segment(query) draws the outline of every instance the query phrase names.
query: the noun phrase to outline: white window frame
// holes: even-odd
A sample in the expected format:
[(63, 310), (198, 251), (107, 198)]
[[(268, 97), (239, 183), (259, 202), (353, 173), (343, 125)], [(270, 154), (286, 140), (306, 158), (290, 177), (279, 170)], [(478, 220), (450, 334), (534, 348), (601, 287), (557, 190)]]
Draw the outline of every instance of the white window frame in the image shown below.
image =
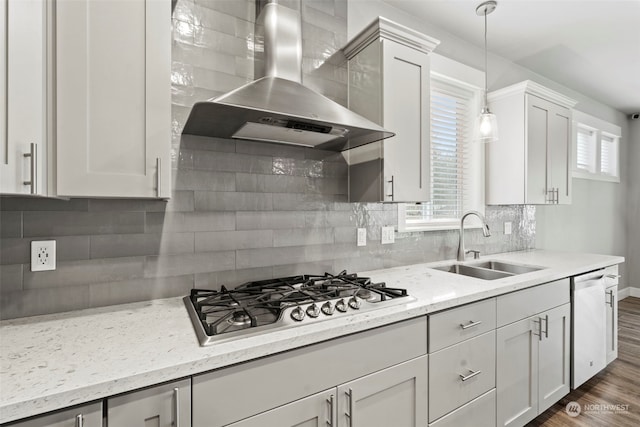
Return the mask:
[[(445, 57), (431, 53), (431, 77), (452, 85), (474, 92), (474, 97), (470, 111), (469, 138), (472, 138), (473, 132), (474, 118), (479, 114), (481, 106), (484, 81), (484, 72)], [(469, 157), (471, 161), (470, 172), (469, 205), (464, 207), (464, 211), (475, 210), (484, 214), (485, 209), (484, 160), (485, 149), (483, 144), (470, 140)], [(406, 204), (401, 202), (398, 206), (398, 232), (405, 232), (447, 230), (458, 229), (460, 224), (460, 218), (446, 221), (440, 220), (425, 221), (417, 223), (407, 223), (406, 216)], [(465, 228), (479, 228), (483, 224), (474, 216), (465, 221)]]
[[(572, 175), (574, 178), (594, 180), (617, 183), (620, 183), (620, 158), (621, 128), (618, 126), (598, 118), (576, 110), (573, 110), (573, 156)], [(577, 138), (579, 129), (584, 129), (593, 132), (595, 136), (592, 143), (595, 145), (591, 148), (595, 151), (595, 158), (592, 170), (588, 171), (583, 169), (579, 169), (577, 163)], [(614, 146), (613, 150), (614, 154), (613, 160), (616, 173), (615, 175), (608, 174), (601, 171), (601, 156), (602, 142), (603, 138), (611, 139)]]

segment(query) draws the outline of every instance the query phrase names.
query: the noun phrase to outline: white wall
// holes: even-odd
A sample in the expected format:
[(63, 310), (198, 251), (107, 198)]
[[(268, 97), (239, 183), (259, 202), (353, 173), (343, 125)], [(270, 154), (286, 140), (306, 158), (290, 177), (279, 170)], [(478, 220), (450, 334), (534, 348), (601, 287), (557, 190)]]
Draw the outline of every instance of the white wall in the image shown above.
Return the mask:
[[(626, 256), (627, 250), (633, 250), (636, 262), (640, 261), (640, 230), (637, 224), (635, 230), (636, 242), (627, 246), (627, 212), (632, 213), (631, 206), (627, 207), (628, 172), (633, 164), (623, 162), (621, 169), (621, 184), (616, 184), (578, 179), (573, 180), (573, 204), (568, 206), (539, 206), (536, 210), (536, 247), (548, 249), (589, 252)], [(348, 4), (348, 34), (349, 40), (380, 15), (436, 38), (442, 42), (434, 52), (479, 69), (484, 69), (484, 52), (480, 34), (478, 45), (472, 44), (453, 35), (434, 23), (411, 16), (379, 0), (351, 0)], [(570, 89), (503, 58), (489, 54), (489, 90), (498, 89), (528, 79), (533, 80), (577, 100), (576, 109), (618, 125), (622, 128), (621, 159), (636, 158), (634, 165), (640, 164), (640, 147), (635, 143), (633, 154), (629, 152), (629, 124), (626, 115), (610, 107)], [(640, 287), (640, 267), (636, 267), (628, 278), (624, 266), (621, 270), (623, 276), (620, 287), (624, 288), (628, 282)], [(635, 171), (635, 203), (633, 212), (636, 218), (640, 217), (640, 191), (637, 184), (640, 179), (640, 174)], [(636, 142), (639, 138), (638, 121), (634, 125)]]
[(627, 243), (627, 263), (628, 283), (636, 288), (640, 288), (640, 119), (629, 120), (629, 138), (627, 162), (628, 176), (628, 192), (627, 221), (628, 228)]

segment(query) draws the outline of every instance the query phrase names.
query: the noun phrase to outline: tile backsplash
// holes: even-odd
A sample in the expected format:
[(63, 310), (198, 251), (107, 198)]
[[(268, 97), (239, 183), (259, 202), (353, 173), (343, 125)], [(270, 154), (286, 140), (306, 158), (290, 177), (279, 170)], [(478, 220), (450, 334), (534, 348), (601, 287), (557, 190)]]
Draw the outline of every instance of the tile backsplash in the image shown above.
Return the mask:
[[(359, 271), (453, 258), (457, 247), (457, 231), (397, 233), (394, 245), (380, 245), (380, 227), (397, 224), (397, 205), (347, 203), (347, 168), (342, 154), (282, 145), (187, 136), (180, 134), (192, 103), (229, 91), (253, 79), (255, 3), (251, 0), (179, 0), (173, 16), (172, 124), (173, 132), (173, 191), (171, 201), (91, 199), (56, 200), (4, 197), (0, 198), (0, 318), (4, 319), (182, 295), (194, 287), (232, 286), (251, 280), (303, 273)], [(282, 2), (301, 11), (303, 22), (303, 81), (338, 102), (346, 104), (346, 65), (330, 59), (346, 43), (346, 0), (297, 0)], [(526, 249), (535, 246), (535, 208), (528, 206), (488, 207), (486, 213), (493, 237), (483, 238), (479, 230), (467, 231), (467, 247), (480, 249), (483, 254)], [(57, 270), (48, 272), (30, 272), (30, 241), (56, 239), (57, 243)], [(357, 227), (367, 227), (367, 247), (356, 247)], [(501, 234), (503, 221), (513, 222), (513, 234)]]

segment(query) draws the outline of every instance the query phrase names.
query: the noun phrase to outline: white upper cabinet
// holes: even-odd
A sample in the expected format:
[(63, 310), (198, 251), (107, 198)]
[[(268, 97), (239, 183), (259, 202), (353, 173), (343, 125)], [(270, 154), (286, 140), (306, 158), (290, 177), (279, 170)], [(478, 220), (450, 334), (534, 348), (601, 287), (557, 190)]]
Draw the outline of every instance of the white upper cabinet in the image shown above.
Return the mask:
[(170, 102), (171, 5), (169, 0), (90, 1), (84, 0), (58, 0), (56, 4), (56, 118), (57, 194), (61, 196), (98, 197), (156, 197), (165, 198), (170, 196)]
[(490, 205), (511, 204), (571, 204), (572, 152), (571, 135), (572, 109), (576, 101), (531, 81), (526, 81), (488, 94), (490, 109), (497, 115), (500, 132), (499, 141), (486, 145), (486, 203)]
[(417, 202), (430, 200), (430, 123), (429, 119), (430, 101), (430, 62), (429, 53), (439, 44), (437, 40), (380, 17), (343, 48), (349, 62), (349, 109), (395, 133), (395, 137), (347, 151), (345, 155), (349, 164), (349, 198), (351, 202)]
[(0, 100), (0, 152), (0, 194), (47, 195), (47, 128), (46, 124), (47, 74), (47, 3), (43, 0), (0, 0)]

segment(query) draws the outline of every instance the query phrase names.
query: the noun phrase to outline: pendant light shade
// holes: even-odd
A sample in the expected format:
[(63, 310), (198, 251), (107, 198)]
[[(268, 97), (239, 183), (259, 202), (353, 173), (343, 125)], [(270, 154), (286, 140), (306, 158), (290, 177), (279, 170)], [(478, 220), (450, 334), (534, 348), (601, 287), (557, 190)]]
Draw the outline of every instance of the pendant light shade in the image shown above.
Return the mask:
[(485, 77), (484, 100), (483, 107), (475, 125), (475, 140), (485, 143), (497, 141), (498, 139), (498, 128), (496, 114), (491, 113), (488, 106), (487, 95), (488, 86), (487, 81), (488, 68), (487, 63), (487, 15), (491, 13), (497, 8), (497, 1), (490, 0), (482, 3), (476, 8), (476, 14), (480, 16), (484, 16), (484, 37), (485, 59)]

